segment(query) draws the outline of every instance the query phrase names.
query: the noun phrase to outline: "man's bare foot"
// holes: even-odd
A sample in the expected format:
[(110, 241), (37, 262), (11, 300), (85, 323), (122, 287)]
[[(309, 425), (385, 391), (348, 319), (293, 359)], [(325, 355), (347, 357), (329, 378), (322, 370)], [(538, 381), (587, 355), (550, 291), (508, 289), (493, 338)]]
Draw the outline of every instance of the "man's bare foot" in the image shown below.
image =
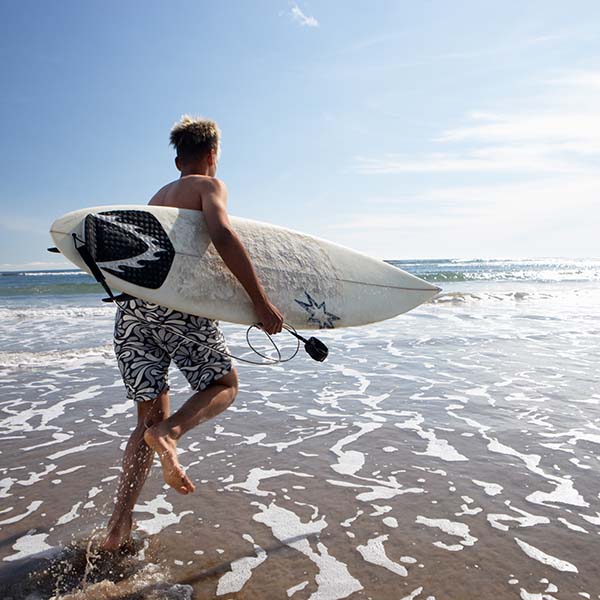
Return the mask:
[(132, 519), (130, 515), (128, 518), (124, 518), (111, 525), (109, 523), (109, 532), (100, 546), (100, 549), (109, 552), (115, 552), (127, 543), (129, 539), (132, 527)]
[(162, 466), (163, 478), (166, 483), (180, 493), (186, 495), (194, 491), (195, 487), (191, 480), (186, 475), (179, 463), (176, 450), (176, 440), (169, 436), (168, 427), (163, 421), (145, 430), (144, 439), (150, 448), (157, 452)]

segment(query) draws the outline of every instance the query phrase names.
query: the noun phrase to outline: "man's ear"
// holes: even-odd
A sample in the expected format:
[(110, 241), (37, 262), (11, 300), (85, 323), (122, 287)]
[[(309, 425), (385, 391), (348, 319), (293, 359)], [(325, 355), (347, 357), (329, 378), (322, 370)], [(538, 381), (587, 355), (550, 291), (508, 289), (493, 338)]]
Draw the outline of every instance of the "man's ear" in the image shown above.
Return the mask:
[(215, 151), (212, 149), (208, 152), (207, 157), (207, 161), (208, 165), (212, 167), (216, 162), (216, 156)]
[(181, 163), (179, 157), (177, 157), (179, 156), (175, 157), (174, 161), (177, 169), (180, 171), (182, 170), (181, 167)]

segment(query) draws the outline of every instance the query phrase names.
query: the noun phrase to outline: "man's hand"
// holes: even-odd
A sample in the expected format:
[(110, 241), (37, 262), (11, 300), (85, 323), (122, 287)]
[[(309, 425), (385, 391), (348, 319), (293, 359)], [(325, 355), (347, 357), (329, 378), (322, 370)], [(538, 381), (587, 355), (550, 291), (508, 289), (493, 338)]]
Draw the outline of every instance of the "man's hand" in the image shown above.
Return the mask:
[(270, 334), (275, 334), (281, 332), (284, 320), (283, 316), (275, 306), (266, 299), (254, 302), (254, 309), (263, 330)]

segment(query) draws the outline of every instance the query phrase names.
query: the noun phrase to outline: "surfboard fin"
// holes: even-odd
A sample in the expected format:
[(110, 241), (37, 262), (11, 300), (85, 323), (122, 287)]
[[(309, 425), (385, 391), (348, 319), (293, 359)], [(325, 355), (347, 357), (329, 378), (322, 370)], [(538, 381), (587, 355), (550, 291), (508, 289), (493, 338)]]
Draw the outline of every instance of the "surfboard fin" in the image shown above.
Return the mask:
[(47, 247), (47, 251), (53, 253), (60, 253), (60, 250), (56, 247), (49, 247), (48, 249)]

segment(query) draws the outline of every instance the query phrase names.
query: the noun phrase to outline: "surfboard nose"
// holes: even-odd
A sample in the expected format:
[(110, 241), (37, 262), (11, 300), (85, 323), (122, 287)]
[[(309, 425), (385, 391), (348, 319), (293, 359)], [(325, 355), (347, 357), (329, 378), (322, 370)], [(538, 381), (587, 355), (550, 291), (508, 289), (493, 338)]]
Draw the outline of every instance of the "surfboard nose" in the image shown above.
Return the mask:
[(387, 269), (386, 275), (400, 288), (405, 288), (409, 290), (421, 291), (430, 293), (434, 295), (440, 292), (442, 288), (396, 266), (386, 263)]

